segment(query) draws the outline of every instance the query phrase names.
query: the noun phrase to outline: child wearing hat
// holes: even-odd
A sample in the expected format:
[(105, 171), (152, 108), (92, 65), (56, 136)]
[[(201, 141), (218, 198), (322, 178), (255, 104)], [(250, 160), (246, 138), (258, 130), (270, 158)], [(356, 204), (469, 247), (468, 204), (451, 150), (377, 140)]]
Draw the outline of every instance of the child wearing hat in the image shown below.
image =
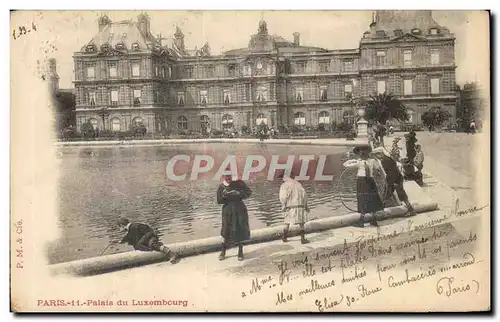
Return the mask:
[(178, 255), (172, 251), (161, 242), (160, 242), (158, 237), (153, 228), (146, 224), (141, 223), (131, 222), (126, 218), (121, 218), (118, 220), (118, 224), (124, 231), (125, 229), (127, 233), (118, 243), (122, 244), (125, 243), (134, 247), (135, 250), (142, 251), (155, 251), (162, 252), (169, 256), (172, 264), (177, 263), (178, 261)]

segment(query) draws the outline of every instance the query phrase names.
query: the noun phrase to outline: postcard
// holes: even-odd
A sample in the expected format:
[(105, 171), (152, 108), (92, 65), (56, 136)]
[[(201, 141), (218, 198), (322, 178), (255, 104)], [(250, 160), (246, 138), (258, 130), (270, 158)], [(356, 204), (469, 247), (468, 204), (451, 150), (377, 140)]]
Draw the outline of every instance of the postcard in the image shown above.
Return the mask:
[(10, 236), (11, 312), (28, 312), (475, 312), (491, 310), (490, 231), (490, 20), (489, 11), (389, 10), (363, 11), (45, 11), (11, 11), (11, 193)]

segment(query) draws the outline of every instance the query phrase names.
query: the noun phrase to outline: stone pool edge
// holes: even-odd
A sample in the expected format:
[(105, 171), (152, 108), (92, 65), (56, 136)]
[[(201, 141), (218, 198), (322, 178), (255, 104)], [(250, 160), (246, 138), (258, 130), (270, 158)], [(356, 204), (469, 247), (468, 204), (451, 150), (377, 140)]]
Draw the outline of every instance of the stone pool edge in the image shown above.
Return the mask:
[[(49, 265), (50, 272), (54, 275), (66, 274), (80, 276), (85, 276), (102, 274), (125, 269), (157, 263), (167, 260), (162, 253), (154, 252), (140, 252), (132, 251), (127, 252), (79, 260), (63, 263)], [(166, 245), (183, 256), (192, 256), (219, 251), (222, 243), (221, 237), (208, 237), (210, 238), (199, 239), (186, 242)], [(350, 226), (359, 219), (359, 213), (353, 213), (341, 216), (337, 216), (314, 220), (310, 221), (306, 227), (307, 233), (318, 232), (333, 229), (342, 228)], [(252, 237), (248, 244), (254, 244), (267, 242), (280, 239), (280, 234), (283, 230), (283, 226), (276, 226), (252, 230)], [(416, 213), (424, 213), (439, 210), (437, 203), (433, 202), (427, 203), (413, 203)], [(384, 209), (384, 214), (381, 219), (400, 217), (406, 213), (406, 208), (401, 206)], [(293, 227), (290, 232), (290, 237), (295, 236), (299, 233), (298, 227)]]
[(225, 139), (175, 139), (153, 140), (142, 140), (120, 141), (86, 141), (64, 142), (54, 142), (53, 147), (111, 147), (154, 146), (158, 146), (182, 144), (217, 143), (250, 143), (271, 144), (294, 145), (309, 145), (332, 146), (359, 146), (368, 145), (368, 138), (357, 138), (353, 140), (339, 139), (268, 139), (264, 141), (260, 141), (259, 139)]

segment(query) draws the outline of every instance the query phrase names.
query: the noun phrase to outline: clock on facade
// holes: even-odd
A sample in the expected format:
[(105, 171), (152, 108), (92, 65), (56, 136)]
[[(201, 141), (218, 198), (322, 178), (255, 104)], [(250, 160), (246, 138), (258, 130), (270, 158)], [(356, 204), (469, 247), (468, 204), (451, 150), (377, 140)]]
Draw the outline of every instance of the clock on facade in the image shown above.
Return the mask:
[(256, 68), (257, 66), (257, 70), (258, 68), (259, 70), (263, 68), (263, 66), (262, 62), (258, 62)]

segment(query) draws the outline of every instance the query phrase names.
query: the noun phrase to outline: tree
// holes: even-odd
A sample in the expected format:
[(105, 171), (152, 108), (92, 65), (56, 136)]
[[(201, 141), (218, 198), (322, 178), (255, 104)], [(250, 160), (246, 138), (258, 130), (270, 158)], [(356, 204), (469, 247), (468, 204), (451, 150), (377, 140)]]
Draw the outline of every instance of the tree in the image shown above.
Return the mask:
[(379, 122), (375, 136), (383, 144), (383, 139), (386, 133), (386, 129), (384, 125), (386, 124), (388, 120), (397, 120), (401, 122), (408, 121), (410, 118), (406, 106), (393, 95), (385, 92), (382, 94), (374, 95), (370, 95), (371, 100), (367, 102), (366, 111), (366, 116), (371, 123)]
[(76, 118), (75, 111), (76, 105), (75, 94), (68, 92), (64, 92), (58, 91), (54, 96), (54, 102), (56, 121), (56, 133), (62, 133), (68, 127), (76, 125)]
[(374, 95), (370, 95), (371, 100), (367, 102), (366, 111), (366, 116), (369, 121), (377, 121), (385, 125), (388, 120), (395, 119), (401, 122), (409, 121), (409, 115), (406, 106), (393, 95), (389, 93), (384, 92), (383, 94)]
[(423, 113), (421, 117), (424, 125), (431, 128), (436, 126), (440, 126), (452, 116), (448, 111), (444, 110), (443, 110), (439, 107), (432, 107), (431, 109)]
[(81, 131), (83, 135), (83, 137), (87, 139), (92, 138), (95, 136), (95, 132), (93, 126), (89, 120), (81, 125)]

